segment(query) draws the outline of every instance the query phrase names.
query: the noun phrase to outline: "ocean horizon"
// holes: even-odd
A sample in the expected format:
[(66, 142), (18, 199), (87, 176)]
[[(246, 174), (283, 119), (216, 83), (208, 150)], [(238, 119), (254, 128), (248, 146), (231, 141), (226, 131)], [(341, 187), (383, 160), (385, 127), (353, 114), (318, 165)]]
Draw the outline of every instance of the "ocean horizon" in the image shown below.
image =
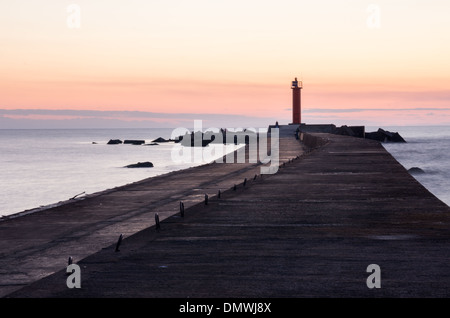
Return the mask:
[[(156, 145), (148, 145), (154, 140), (160, 137), (170, 139), (173, 128), (160, 128), (132, 129), (120, 128), (118, 129), (0, 129), (0, 179), (3, 181), (0, 186), (0, 217), (47, 208), (75, 197), (104, 191), (152, 177), (202, 164), (207, 162), (180, 163), (172, 161), (171, 154), (174, 143), (160, 143)], [(413, 176), (432, 193), (445, 203), (450, 206), (450, 164), (447, 159), (447, 153), (450, 146), (450, 126), (399, 126), (397, 127), (381, 127), (386, 130), (398, 132), (406, 139), (407, 143), (383, 143), (384, 147), (407, 169), (417, 167), (422, 169), (425, 173)], [(144, 140), (147, 145), (106, 145), (110, 139), (131, 140)], [(132, 169), (124, 168), (126, 165), (149, 161), (154, 164), (154, 168)], [(374, 131), (379, 128), (367, 126), (366, 131)], [(237, 148), (231, 147), (226, 151), (233, 151)]]

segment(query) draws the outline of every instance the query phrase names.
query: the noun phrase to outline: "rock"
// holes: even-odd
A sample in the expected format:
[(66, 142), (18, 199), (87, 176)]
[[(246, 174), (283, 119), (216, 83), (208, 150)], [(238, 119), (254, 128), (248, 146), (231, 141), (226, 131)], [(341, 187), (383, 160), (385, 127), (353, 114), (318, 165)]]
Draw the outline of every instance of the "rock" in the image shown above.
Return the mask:
[[(192, 131), (191, 135), (186, 133), (184, 136), (180, 136), (178, 139), (182, 146), (189, 147), (195, 147), (199, 146), (201, 147), (205, 147), (210, 143), (213, 141), (211, 139), (207, 140), (204, 139), (204, 134), (201, 132), (195, 132), (195, 135)], [(195, 141), (195, 137), (202, 141), (199, 143)]]
[(335, 129), (335, 134), (342, 135), (351, 136), (355, 136), (355, 134), (351, 128), (345, 125)]
[(155, 166), (150, 162), (139, 162), (136, 164), (131, 164), (124, 167), (128, 168), (150, 168)]
[(122, 144), (122, 141), (118, 139), (113, 139), (109, 140), (107, 144), (109, 145), (114, 144)]
[(222, 129), (217, 133), (203, 133), (199, 131), (195, 132), (188, 133), (175, 139), (175, 143), (181, 143), (182, 146), (189, 147), (205, 147), (211, 144), (236, 144), (249, 144), (251, 142), (259, 140), (259, 136), (256, 132), (248, 130), (244, 130), (235, 132), (230, 132)]
[(408, 169), (408, 172), (411, 174), (422, 174), (426, 172), (420, 168), (416, 167), (411, 167), (413, 168)]
[(145, 140), (125, 140), (124, 143), (125, 144), (140, 145), (145, 144)]
[(394, 132), (396, 133), (392, 133), (392, 135), (390, 139), (389, 140), (389, 141), (394, 142), (401, 142), (406, 143), (406, 142), (400, 135), (398, 132)]
[(368, 132), (365, 134), (365, 138), (368, 139), (374, 140), (382, 142), (386, 141), (385, 140), (385, 136), (383, 134), (376, 132)]
[(152, 143), (159, 143), (164, 142), (168, 142), (171, 140), (167, 140), (161, 137), (158, 138), (152, 141)]
[(382, 142), (406, 142), (400, 135), (398, 132), (392, 132), (384, 130), (380, 127), (377, 132), (370, 132), (365, 134), (365, 138), (370, 139), (376, 140)]
[(333, 132), (334, 134), (351, 136), (353, 137), (364, 138), (365, 130), (365, 126), (351, 126), (343, 125), (343, 126), (335, 128)]

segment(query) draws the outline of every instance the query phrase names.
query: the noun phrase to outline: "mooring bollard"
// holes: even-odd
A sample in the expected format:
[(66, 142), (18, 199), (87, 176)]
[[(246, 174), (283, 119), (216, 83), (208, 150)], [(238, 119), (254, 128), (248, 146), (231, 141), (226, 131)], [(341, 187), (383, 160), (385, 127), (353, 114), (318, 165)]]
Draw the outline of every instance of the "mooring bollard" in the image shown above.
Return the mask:
[(205, 193), (205, 205), (208, 205), (208, 198), (209, 198), (207, 193), (206, 195)]
[(234, 184), (233, 191), (236, 191), (237, 187), (236, 188), (236, 184)]
[(158, 213), (155, 213), (155, 218), (156, 230), (159, 230), (160, 228), (160, 224), (159, 217)]
[(184, 217), (184, 203), (182, 202), (180, 202), (180, 213), (181, 217)]
[(221, 196), (221, 190), (218, 190), (218, 197), (220, 200)]
[(257, 178), (257, 174), (256, 173), (253, 179), (254, 180), (258, 179)]
[(247, 178), (245, 178), (243, 184), (244, 188), (245, 187), (247, 182)]
[(122, 233), (119, 237), (119, 238), (116, 245), (115, 252), (119, 252), (120, 250), (119, 248), (121, 244), (123, 238), (123, 234)]

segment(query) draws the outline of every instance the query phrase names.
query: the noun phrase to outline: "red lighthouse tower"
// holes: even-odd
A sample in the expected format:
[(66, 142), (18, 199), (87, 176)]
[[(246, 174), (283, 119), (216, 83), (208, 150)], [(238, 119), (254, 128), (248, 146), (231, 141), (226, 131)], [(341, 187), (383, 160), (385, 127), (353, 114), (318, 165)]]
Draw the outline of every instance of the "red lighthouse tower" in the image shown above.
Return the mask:
[(302, 82), (297, 80), (295, 77), (295, 81), (292, 81), (292, 85), (291, 88), (293, 91), (293, 100), (292, 111), (293, 117), (292, 124), (301, 124), (301, 96)]

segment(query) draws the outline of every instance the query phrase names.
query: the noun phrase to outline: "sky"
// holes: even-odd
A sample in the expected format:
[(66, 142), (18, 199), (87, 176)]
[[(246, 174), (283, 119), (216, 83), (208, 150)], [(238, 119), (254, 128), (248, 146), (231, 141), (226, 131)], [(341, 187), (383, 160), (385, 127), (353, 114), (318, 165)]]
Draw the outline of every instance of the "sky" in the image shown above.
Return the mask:
[(101, 118), (125, 122), (129, 125), (174, 126), (203, 118), (225, 125), (246, 122), (259, 125), (291, 122), (292, 102), (291, 82), (296, 77), (302, 81), (302, 121), (306, 123), (321, 123), (374, 125), (450, 125), (450, 0), (320, 0), (314, 1), (268, 0), (72, 0), (0, 1), (0, 111), (0, 126), (28, 125), (32, 122), (70, 122), (74, 119), (90, 119)]

